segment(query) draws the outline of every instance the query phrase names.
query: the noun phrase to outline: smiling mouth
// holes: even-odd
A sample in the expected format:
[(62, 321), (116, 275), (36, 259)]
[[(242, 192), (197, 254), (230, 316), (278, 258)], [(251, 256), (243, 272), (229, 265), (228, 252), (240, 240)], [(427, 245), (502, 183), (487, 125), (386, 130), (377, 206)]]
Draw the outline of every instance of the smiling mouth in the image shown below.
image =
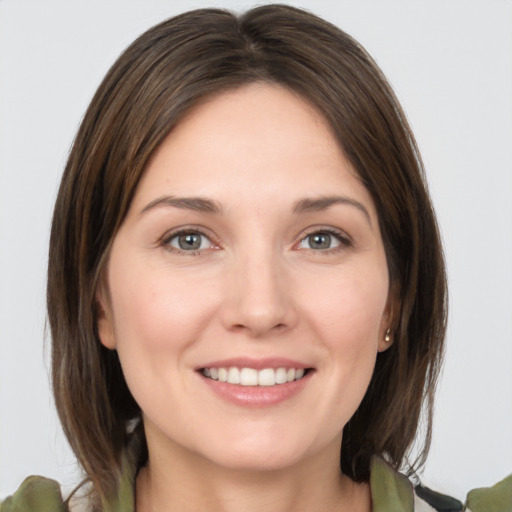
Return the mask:
[(244, 386), (256, 386), (269, 387), (288, 383), (300, 380), (313, 369), (307, 368), (264, 368), (260, 370), (246, 367), (241, 368), (235, 367), (212, 367), (210, 368), (203, 368), (199, 371), (204, 377), (222, 382)]

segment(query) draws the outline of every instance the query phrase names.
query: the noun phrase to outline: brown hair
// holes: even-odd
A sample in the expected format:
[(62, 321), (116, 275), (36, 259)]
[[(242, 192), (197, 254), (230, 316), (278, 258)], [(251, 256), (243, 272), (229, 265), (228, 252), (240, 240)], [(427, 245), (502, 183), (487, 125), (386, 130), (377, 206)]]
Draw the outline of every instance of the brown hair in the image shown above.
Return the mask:
[[(141, 414), (125, 383), (116, 352), (105, 349), (97, 336), (95, 294), (111, 244), (126, 214), (139, 181), (149, 159), (162, 140), (191, 107), (208, 96), (258, 81), (280, 84), (301, 95), (323, 112), (342, 148), (375, 201), (386, 253), (394, 302), (392, 331), (394, 342), (390, 349), (378, 355), (375, 371), (364, 400), (344, 430), (341, 452), (341, 470), (357, 481), (368, 479), (371, 455), (384, 455), (396, 468), (402, 465), (416, 435), (422, 409), (427, 423), (417, 462), (423, 463), (430, 441), (433, 394), (441, 360), (446, 318), (446, 288), (444, 262), (437, 226), (425, 182), (422, 163), (414, 138), (395, 95), (377, 65), (358, 43), (333, 25), (305, 11), (282, 5), (268, 5), (251, 10), (238, 17), (224, 10), (206, 9), (193, 11), (174, 17), (150, 29), (129, 46), (109, 71), (92, 100), (79, 129), (66, 166), (55, 207), (50, 242), (47, 301), (52, 338), (52, 379), (57, 408), (68, 440), (99, 495), (110, 495), (116, 491), (120, 457), (128, 439), (127, 424)], [(135, 433), (143, 438), (142, 428)]]

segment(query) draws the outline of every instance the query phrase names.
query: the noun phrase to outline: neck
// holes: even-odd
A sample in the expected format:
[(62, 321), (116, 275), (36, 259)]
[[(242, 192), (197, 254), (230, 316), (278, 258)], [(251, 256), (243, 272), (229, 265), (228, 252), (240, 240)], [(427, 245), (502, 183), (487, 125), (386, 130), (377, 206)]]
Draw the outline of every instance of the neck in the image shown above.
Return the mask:
[(201, 510), (216, 510), (224, 512), (254, 512), (264, 510), (270, 512), (330, 512), (348, 510), (352, 512), (367, 512), (371, 510), (370, 490), (368, 484), (357, 484), (341, 473), (338, 456), (331, 455), (332, 449), (285, 468), (269, 470), (256, 470), (221, 467), (196, 455), (187, 453), (185, 449), (174, 447), (172, 457), (163, 456), (162, 452), (150, 454), (149, 462), (139, 473), (136, 484), (137, 512), (164, 512), (178, 510), (185, 512)]

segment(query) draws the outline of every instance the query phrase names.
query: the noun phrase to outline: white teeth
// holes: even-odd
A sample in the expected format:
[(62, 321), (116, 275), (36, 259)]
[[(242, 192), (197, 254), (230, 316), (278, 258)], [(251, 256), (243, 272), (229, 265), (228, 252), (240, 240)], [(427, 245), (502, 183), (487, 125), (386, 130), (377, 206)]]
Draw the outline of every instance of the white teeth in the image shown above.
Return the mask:
[(253, 386), (258, 384), (258, 371), (254, 369), (250, 368), (242, 368), (241, 372), (240, 373), (240, 384), (244, 386)]
[(272, 386), (276, 384), (275, 377), (275, 370), (271, 368), (267, 368), (269, 369), (264, 369), (259, 371), (258, 374), (258, 384), (261, 386)]
[(282, 384), (287, 382), (287, 370), (284, 368), (278, 368), (276, 372), (275, 373), (275, 380), (276, 384)]
[(228, 371), (227, 378), (227, 382), (231, 384), (239, 384), (240, 382), (240, 371), (238, 368), (234, 367), (230, 367)]
[(276, 369), (272, 368), (266, 368), (259, 371), (253, 368), (221, 367), (212, 367), (202, 369), (202, 374), (206, 377), (222, 382), (226, 382), (230, 384), (238, 384), (244, 386), (272, 386), (286, 383), (301, 379), (305, 374), (305, 370), (301, 368), (300, 369), (280, 367)]

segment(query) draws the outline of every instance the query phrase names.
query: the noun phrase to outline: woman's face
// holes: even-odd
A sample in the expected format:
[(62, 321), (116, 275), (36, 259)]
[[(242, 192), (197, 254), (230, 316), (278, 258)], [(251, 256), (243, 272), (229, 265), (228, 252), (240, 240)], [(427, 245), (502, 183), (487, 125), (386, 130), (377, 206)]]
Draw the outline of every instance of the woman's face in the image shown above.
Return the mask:
[(273, 469), (286, 467), (323, 453), (339, 453), (342, 430), (361, 402), (370, 380), (378, 351), (386, 349), (385, 332), (388, 327), (388, 271), (374, 203), (341, 151), (322, 116), (305, 101), (280, 86), (255, 84), (219, 95), (193, 109), (167, 137), (152, 158), (139, 185), (127, 216), (114, 241), (106, 271), (106, 292), (97, 295), (106, 313), (98, 319), (101, 343), (118, 351), (127, 384), (142, 410), (150, 449), (158, 449), (232, 468)]

